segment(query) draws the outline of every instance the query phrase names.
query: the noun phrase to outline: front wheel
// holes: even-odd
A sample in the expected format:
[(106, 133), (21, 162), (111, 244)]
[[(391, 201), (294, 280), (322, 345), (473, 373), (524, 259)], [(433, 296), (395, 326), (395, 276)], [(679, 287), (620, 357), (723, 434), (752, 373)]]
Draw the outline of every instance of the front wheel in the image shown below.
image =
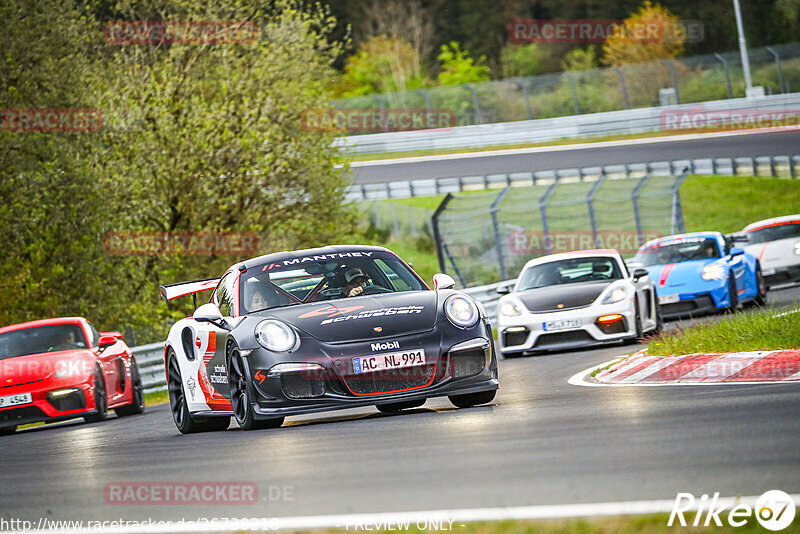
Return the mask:
[(255, 418), (255, 414), (252, 407), (248, 390), (243, 359), (237, 345), (233, 340), (229, 340), (226, 350), (227, 358), (227, 367), (232, 408), (234, 417), (241, 428), (246, 431), (269, 428), (277, 428), (283, 425), (284, 418), (280, 417), (260, 420)]
[(448, 396), (450, 402), (459, 408), (468, 408), (476, 405), (489, 403), (496, 397), (496, 390), (495, 390), (459, 395), (454, 395)]
[(757, 307), (764, 307), (766, 304), (767, 287), (760, 265), (757, 265), (756, 269), (755, 278), (757, 293), (755, 298), (752, 302), (752, 306)]
[(728, 282), (729, 300), (729, 311), (736, 311), (739, 306), (738, 294), (736, 286), (734, 274), (730, 273)]
[(137, 364), (135, 358), (131, 357), (131, 377), (132, 399), (130, 403), (115, 409), (116, 414), (121, 417), (139, 414), (143, 413), (145, 406), (143, 387)]
[(197, 433), (227, 429), (230, 423), (230, 417), (222, 416), (203, 419), (195, 419), (190, 413), (183, 389), (181, 373), (175, 352), (170, 349), (167, 355), (167, 382), (171, 412), (177, 428), (183, 434)]
[(97, 422), (105, 420), (108, 416), (107, 398), (104, 379), (102, 373), (99, 368), (95, 370), (94, 377), (94, 393), (95, 411), (88, 415), (84, 416), (84, 420), (89, 423)]

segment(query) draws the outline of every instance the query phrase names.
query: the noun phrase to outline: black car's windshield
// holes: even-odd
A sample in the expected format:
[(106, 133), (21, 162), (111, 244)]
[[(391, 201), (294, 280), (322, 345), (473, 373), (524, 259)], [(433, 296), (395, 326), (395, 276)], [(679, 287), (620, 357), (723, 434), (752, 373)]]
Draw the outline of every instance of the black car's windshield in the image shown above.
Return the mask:
[(340, 253), (285, 260), (248, 269), (242, 276), (240, 283), (241, 314), (272, 308), (311, 302), (339, 299), (364, 295), (373, 295), (427, 289), (419, 277), (393, 254), (374, 251), (366, 252)]
[(0, 359), (65, 350), (79, 349), (87, 347), (84, 335), (79, 325), (75, 324), (62, 324), (33, 327), (20, 329), (0, 334)]
[(639, 250), (633, 261), (646, 266), (659, 265), (703, 259), (721, 258), (717, 241), (712, 238), (693, 238), (649, 246)]
[(779, 240), (783, 239), (796, 238), (800, 237), (800, 221), (792, 221), (787, 223), (764, 227), (747, 232), (748, 241), (752, 244), (756, 244)]
[(622, 278), (622, 273), (615, 259), (608, 257), (582, 257), (560, 260), (531, 266), (522, 273), (517, 291), (556, 285), (594, 281), (610, 281)]

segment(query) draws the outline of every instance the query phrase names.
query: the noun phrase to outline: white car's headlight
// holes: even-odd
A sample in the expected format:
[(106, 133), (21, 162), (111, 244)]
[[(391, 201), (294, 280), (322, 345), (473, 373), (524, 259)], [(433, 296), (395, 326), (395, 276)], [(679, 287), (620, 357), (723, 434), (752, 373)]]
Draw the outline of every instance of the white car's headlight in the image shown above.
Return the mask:
[(705, 266), (703, 270), (702, 277), (703, 279), (708, 281), (717, 279), (718, 280), (722, 280), (726, 278), (724, 269), (722, 265), (718, 264), (711, 264)]
[(519, 307), (513, 302), (507, 302), (502, 303), (500, 307), (500, 314), (507, 317), (513, 317), (521, 315), (521, 311)]
[(800, 255), (800, 241), (798, 242), (796, 242), (794, 246), (794, 252), (796, 255)]
[(274, 320), (263, 320), (255, 328), (255, 336), (260, 345), (269, 350), (277, 352), (286, 352), (294, 348), (298, 341), (297, 335), (293, 329), (286, 324), (282, 322)]
[(458, 295), (453, 295), (446, 300), (444, 306), (445, 313), (449, 320), (456, 326), (462, 328), (469, 328), (473, 326), (478, 322), (480, 315), (477, 307), (471, 299)]
[(605, 298), (602, 300), (602, 304), (612, 304), (617, 303), (625, 299), (627, 295), (627, 291), (622, 287), (618, 287), (607, 294)]

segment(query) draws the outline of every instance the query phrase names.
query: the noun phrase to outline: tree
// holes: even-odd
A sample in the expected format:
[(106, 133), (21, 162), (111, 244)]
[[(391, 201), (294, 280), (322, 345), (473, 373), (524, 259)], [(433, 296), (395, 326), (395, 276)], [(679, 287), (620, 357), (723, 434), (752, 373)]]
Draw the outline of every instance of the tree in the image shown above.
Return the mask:
[(443, 45), (438, 58), (442, 65), (441, 71), (438, 76), (439, 82), (443, 85), (457, 85), (485, 81), (489, 80), (490, 76), (490, 71), (489, 67), (485, 65), (485, 57), (481, 56), (476, 63), (469, 55), (468, 51), (461, 49), (459, 43), (452, 42), (448, 45)]
[[(605, 64), (615, 66), (652, 61), (662, 59), (671, 59), (680, 55), (683, 51), (684, 42), (686, 37), (678, 17), (663, 7), (646, 0), (637, 12), (626, 18), (621, 28), (617, 31), (609, 34), (603, 47)], [(644, 39), (637, 36), (635, 32), (649, 29), (656, 28), (654, 34), (646, 34)]]
[(422, 87), (423, 83), (419, 57), (413, 46), (401, 37), (377, 35), (364, 42), (356, 53), (349, 57), (345, 65), (345, 72), (339, 85), (338, 93), (344, 97), (394, 92)]

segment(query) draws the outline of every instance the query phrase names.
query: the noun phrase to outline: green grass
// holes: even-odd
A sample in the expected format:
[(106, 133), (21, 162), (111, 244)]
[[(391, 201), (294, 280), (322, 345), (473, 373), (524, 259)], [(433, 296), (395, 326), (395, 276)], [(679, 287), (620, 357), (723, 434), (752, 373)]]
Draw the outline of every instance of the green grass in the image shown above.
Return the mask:
[(800, 347), (800, 313), (790, 313), (777, 318), (775, 309), (764, 309), (726, 315), (716, 320), (687, 327), (681, 324), (677, 330), (663, 333), (653, 338), (648, 345), (649, 354), (660, 356), (677, 355), (705, 352), (729, 352), (759, 350), (796, 349)]
[(753, 177), (690, 176), (681, 187), (680, 194), (687, 231), (717, 230), (726, 233), (738, 231), (751, 222), (767, 218), (800, 213), (800, 180), (777, 178)]
[[(769, 532), (760, 526), (754, 517), (749, 518), (743, 527), (730, 527), (727, 522), (727, 514), (719, 514), (724, 527), (709, 526), (704, 528), (705, 513), (701, 518), (699, 527), (690, 526), (694, 520), (694, 513), (687, 513), (683, 516), (689, 526), (681, 527), (677, 520), (671, 528), (667, 526), (669, 514), (659, 514), (548, 520), (512, 520), (489, 522), (461, 523), (456, 522), (452, 523), (452, 531), (458, 534), (653, 534), (683, 532), (720, 534), (719, 533), (749, 534)], [(347, 532), (343, 529), (307, 531), (316, 534)], [(410, 530), (403, 530), (410, 533), (430, 532), (434, 530), (418, 530), (412, 523)], [(800, 525), (800, 514), (792, 524)], [(783, 532), (797, 531), (790, 526)], [(352, 527), (347, 531), (354, 532)]]
[(158, 391), (145, 394), (145, 406), (151, 406), (168, 403), (169, 401), (169, 396), (167, 390)]

